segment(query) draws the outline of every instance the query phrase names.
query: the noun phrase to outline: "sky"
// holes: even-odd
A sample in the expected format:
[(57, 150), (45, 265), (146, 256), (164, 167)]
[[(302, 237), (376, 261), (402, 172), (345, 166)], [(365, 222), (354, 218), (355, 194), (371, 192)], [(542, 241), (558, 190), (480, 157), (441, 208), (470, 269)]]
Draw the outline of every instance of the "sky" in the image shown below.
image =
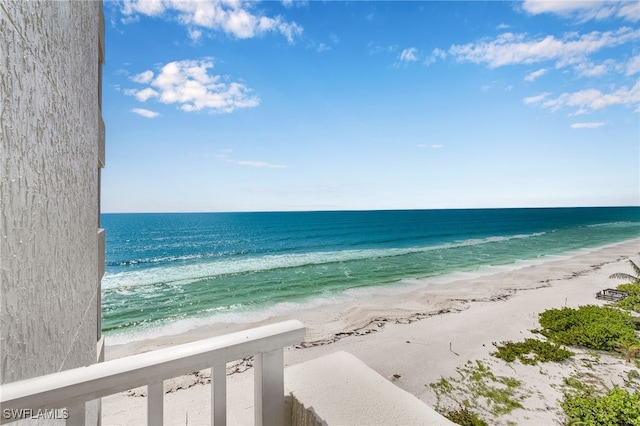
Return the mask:
[(351, 1), (125, 0), (104, 2), (106, 41), (102, 112), (107, 131), (106, 167), (102, 172), (101, 208), (103, 212), (209, 212), (600, 206), (640, 205), (640, 3), (633, 1), (446, 1)]

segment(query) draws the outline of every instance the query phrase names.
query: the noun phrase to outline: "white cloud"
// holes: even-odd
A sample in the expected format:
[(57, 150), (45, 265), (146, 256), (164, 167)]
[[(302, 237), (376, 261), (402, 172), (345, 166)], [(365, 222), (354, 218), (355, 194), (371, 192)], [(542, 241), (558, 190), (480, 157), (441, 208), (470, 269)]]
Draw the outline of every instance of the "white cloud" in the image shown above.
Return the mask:
[(194, 42), (196, 42), (200, 39), (202, 35), (202, 31), (194, 28), (190, 28), (189, 30), (188, 28), (188, 35), (190, 39)]
[(545, 99), (551, 94), (547, 92), (545, 92), (538, 95), (524, 98), (523, 102), (526, 104), (534, 104), (539, 103)]
[(131, 77), (131, 80), (138, 83), (147, 83), (151, 81), (154, 75), (152, 71), (148, 70), (144, 72)]
[(150, 16), (157, 16), (161, 14), (165, 11), (165, 5), (163, 0), (124, 0), (122, 4), (122, 13), (126, 15), (133, 15), (138, 13)]
[(556, 61), (556, 66), (560, 67), (585, 61), (588, 55), (607, 47), (613, 47), (640, 39), (640, 29), (635, 30), (627, 27), (623, 27), (615, 31), (600, 32), (596, 31), (579, 36), (574, 33), (567, 34), (559, 39), (551, 35), (536, 39), (531, 39), (525, 34), (504, 33), (492, 40), (488, 40), (462, 45), (452, 45), (448, 52), (460, 62), (486, 63), (490, 68), (516, 64), (531, 64), (546, 61)]
[(500, 24), (495, 28), (500, 30), (503, 29), (507, 29), (511, 27), (510, 25), (503, 23)]
[(533, 81), (547, 73), (547, 69), (543, 68), (536, 71), (534, 71), (525, 76), (524, 80), (527, 81)]
[(430, 65), (434, 63), (439, 59), (445, 59), (447, 55), (445, 51), (441, 49), (437, 48), (435, 48), (432, 52), (426, 59), (424, 62), (424, 65)]
[(143, 102), (147, 101), (150, 98), (159, 96), (158, 92), (149, 87), (141, 90), (129, 89), (125, 90), (125, 94), (135, 96), (138, 101)]
[(317, 44), (314, 40), (310, 40), (307, 45), (306, 48), (308, 49), (312, 49), (319, 53), (332, 50), (331, 46), (325, 43), (321, 43)]
[(481, 91), (486, 92), (490, 90), (495, 89), (506, 91), (511, 91), (514, 87), (515, 86), (509, 84), (503, 80), (495, 80), (490, 83), (491, 84), (486, 84), (481, 86)]
[(150, 110), (139, 108), (135, 108), (130, 111), (147, 118), (154, 118), (160, 115), (158, 112), (155, 112)]
[(640, 21), (640, 3), (634, 0), (575, 0), (571, 1), (563, 0), (525, 0), (522, 5), (523, 9), (530, 14), (538, 14), (547, 13), (556, 14), (566, 18), (573, 18), (581, 21), (585, 21), (593, 19), (600, 20), (608, 18), (620, 18), (635, 22)]
[(615, 61), (611, 60), (607, 60), (599, 64), (595, 64), (591, 62), (584, 62), (576, 65), (574, 68), (579, 77), (598, 77), (608, 73), (610, 69), (616, 67)]
[(399, 57), (400, 61), (416, 61), (418, 60), (417, 55), (417, 49), (413, 47), (409, 48), (407, 48), (402, 51)]
[(176, 20), (189, 28), (189, 36), (196, 41), (201, 35), (193, 27), (200, 27), (218, 31), (222, 31), (237, 38), (244, 39), (262, 35), (268, 32), (278, 32), (283, 35), (291, 42), (303, 33), (303, 28), (294, 22), (286, 22), (279, 16), (274, 18), (252, 13), (251, 8), (254, 3), (235, 0), (200, 0), (196, 1), (174, 0), (123, 0), (121, 11), (126, 17), (126, 21), (134, 19), (139, 15), (144, 15), (157, 17), (163, 15), (175, 15)]
[[(227, 83), (220, 75), (210, 75), (208, 71), (213, 67), (213, 62), (209, 60), (196, 61), (188, 60), (171, 62), (163, 66), (158, 74), (151, 80), (146, 83), (150, 86), (139, 90), (131, 89), (125, 91), (126, 94), (135, 96), (139, 101), (144, 102), (151, 98), (156, 98), (159, 102), (167, 104), (177, 104), (180, 109), (187, 112), (205, 110), (215, 112), (229, 113), (239, 108), (256, 107), (259, 103), (259, 98), (250, 95), (251, 90), (245, 84), (234, 82)], [(146, 71), (138, 75), (148, 76), (150, 71)]]
[(237, 160), (232, 158), (228, 155), (234, 151), (231, 149), (227, 148), (218, 150), (219, 154), (214, 155), (214, 157), (227, 163), (232, 164), (244, 166), (263, 168), (284, 168), (287, 166), (262, 161), (244, 160)]
[(629, 60), (626, 65), (626, 75), (629, 76), (633, 75), (639, 72), (640, 72), (640, 55), (636, 55)]
[(570, 127), (575, 129), (579, 129), (588, 128), (588, 129), (602, 127), (606, 123), (602, 122), (581, 122), (577, 123), (573, 123)]
[(285, 168), (285, 166), (284, 165), (274, 164), (266, 162), (260, 161), (251, 161), (241, 160), (239, 161), (231, 161), (234, 163), (239, 165), (255, 167), (266, 168)]
[(369, 42), (367, 46), (369, 50), (369, 54), (371, 55), (381, 53), (391, 53), (397, 50), (399, 46), (395, 45), (386, 45), (386, 46), (378, 44), (373, 42)]
[(430, 146), (431, 148), (435, 149), (439, 149), (444, 147), (444, 145), (440, 144), (434, 144)]
[(576, 107), (577, 109), (574, 115), (578, 115), (610, 106), (615, 105), (632, 105), (640, 102), (640, 80), (630, 89), (624, 86), (610, 93), (604, 93), (596, 89), (587, 89), (572, 93), (564, 93), (556, 98), (550, 99), (548, 93), (524, 99), (524, 104), (533, 104), (556, 111), (564, 107)]
[(282, 0), (281, 2), (284, 7), (289, 8), (296, 7), (300, 7), (308, 5), (308, 1), (306, 0)]

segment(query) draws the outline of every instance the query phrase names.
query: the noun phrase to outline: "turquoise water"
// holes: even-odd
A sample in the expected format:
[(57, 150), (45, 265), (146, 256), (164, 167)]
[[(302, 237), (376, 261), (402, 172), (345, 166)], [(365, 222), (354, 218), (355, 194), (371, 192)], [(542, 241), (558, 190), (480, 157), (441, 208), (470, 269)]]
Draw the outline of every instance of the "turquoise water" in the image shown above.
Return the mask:
[(640, 236), (640, 207), (624, 208), (585, 208), (310, 212), (154, 214), (103, 214), (102, 225), (107, 231), (106, 272), (102, 285), (103, 331), (115, 343), (167, 332), (180, 332), (201, 324), (250, 321), (307, 307), (361, 297), (378, 292), (398, 290), (410, 279), (435, 277), (458, 271), (474, 271), (488, 266), (503, 265), (609, 244)]

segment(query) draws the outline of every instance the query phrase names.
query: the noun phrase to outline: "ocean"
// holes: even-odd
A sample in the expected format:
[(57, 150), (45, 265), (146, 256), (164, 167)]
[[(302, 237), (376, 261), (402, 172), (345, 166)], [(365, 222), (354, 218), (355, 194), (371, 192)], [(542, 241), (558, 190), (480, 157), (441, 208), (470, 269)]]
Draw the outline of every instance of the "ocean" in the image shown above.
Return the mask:
[(311, 307), (358, 299), (377, 294), (401, 293), (426, 285), (437, 285), (438, 280), (456, 272), (481, 273), (500, 268), (513, 268), (633, 238), (640, 236), (640, 207), (609, 207), (601, 208), (490, 209), (231, 213), (102, 214), (101, 225), (106, 231), (106, 272), (102, 282), (103, 331), (110, 345), (186, 331), (197, 326), (225, 322), (250, 322)]

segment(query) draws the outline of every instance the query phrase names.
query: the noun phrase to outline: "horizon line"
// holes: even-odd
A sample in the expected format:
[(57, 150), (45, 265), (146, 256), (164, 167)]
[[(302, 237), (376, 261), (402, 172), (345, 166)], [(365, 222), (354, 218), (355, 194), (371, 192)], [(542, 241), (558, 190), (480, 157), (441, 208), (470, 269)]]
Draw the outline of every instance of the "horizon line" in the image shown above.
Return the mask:
[(226, 214), (249, 213), (299, 213), (332, 212), (336, 213), (345, 212), (381, 212), (404, 211), (430, 211), (453, 210), (486, 210), (509, 209), (572, 209), (595, 208), (640, 208), (640, 204), (636, 205), (597, 205), (575, 206), (523, 206), (501, 207), (446, 207), (424, 208), (398, 208), (376, 209), (350, 209), (296, 210), (250, 210), (228, 211), (116, 211), (100, 212), (100, 214)]

